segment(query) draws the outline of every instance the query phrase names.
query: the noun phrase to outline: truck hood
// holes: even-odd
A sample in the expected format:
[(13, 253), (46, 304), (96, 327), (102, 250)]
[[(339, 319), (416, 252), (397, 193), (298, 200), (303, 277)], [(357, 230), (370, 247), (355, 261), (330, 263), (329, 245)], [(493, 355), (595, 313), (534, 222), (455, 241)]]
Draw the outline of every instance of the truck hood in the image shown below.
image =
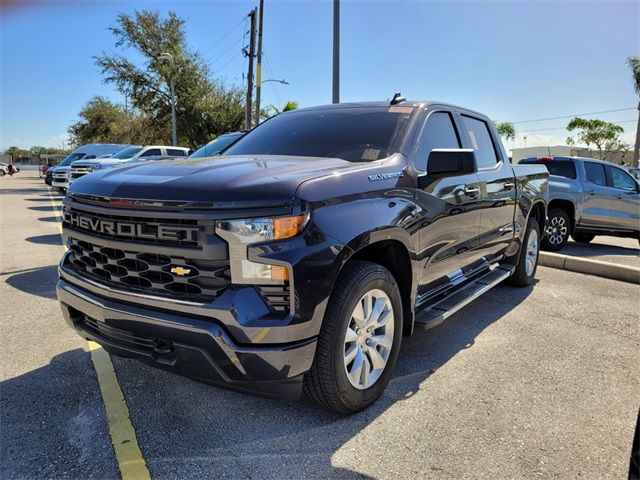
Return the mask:
[(104, 159), (99, 159), (83, 160), (77, 161), (72, 164), (75, 167), (89, 167), (96, 164), (100, 164), (104, 167), (111, 167), (122, 164), (126, 162), (131, 159), (120, 159), (102, 158)]
[(47, 171), (51, 171), (53, 173), (58, 173), (67, 172), (70, 170), (70, 166), (55, 166), (57, 167), (52, 167)]
[(306, 180), (333, 173), (360, 169), (366, 165), (333, 158), (278, 156), (222, 156), (132, 164), (87, 175), (75, 181), (68, 193), (72, 194), (124, 199), (177, 201), (184, 202), (222, 202), (228, 207), (236, 206), (286, 204), (291, 203), (298, 186)]

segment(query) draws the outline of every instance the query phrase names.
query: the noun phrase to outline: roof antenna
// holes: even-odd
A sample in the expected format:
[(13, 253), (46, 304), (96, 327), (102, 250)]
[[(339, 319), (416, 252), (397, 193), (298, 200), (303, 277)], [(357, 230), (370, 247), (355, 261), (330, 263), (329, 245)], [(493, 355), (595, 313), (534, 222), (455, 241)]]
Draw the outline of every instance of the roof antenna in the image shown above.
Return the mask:
[(390, 102), (390, 105), (394, 105), (405, 102), (406, 100), (406, 98), (402, 96), (400, 92), (396, 92), (393, 98)]

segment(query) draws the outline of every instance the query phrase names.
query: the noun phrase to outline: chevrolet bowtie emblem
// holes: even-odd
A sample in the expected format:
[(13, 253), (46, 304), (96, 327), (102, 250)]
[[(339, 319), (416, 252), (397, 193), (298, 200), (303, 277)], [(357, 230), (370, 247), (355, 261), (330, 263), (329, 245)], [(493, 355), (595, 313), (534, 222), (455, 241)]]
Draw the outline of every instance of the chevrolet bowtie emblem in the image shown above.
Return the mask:
[(179, 276), (181, 276), (188, 275), (191, 271), (191, 269), (188, 269), (180, 267), (172, 267), (170, 271), (175, 274)]

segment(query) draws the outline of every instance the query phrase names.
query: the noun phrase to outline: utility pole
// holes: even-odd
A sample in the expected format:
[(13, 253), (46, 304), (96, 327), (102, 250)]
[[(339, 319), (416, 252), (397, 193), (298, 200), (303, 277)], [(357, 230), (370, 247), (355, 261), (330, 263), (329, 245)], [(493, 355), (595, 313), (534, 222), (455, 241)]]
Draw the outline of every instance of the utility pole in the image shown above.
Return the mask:
[(258, 30), (258, 41), (257, 58), (256, 81), (256, 111), (254, 124), (257, 126), (260, 122), (261, 93), (261, 75), (262, 53), (263, 24), (264, 4), (264, 0), (260, 0)]
[(339, 0), (334, 0), (333, 5), (333, 78), (332, 99), (332, 103), (340, 103), (340, 94), (339, 90), (340, 84), (340, 9)]
[(249, 52), (247, 54), (245, 49), (245, 54), (248, 55), (249, 63), (248, 67), (247, 90), (246, 104), (245, 121), (245, 127), (247, 130), (251, 129), (252, 117), (252, 104), (253, 82), (253, 62), (255, 55), (256, 18), (256, 7), (249, 14), (251, 26)]

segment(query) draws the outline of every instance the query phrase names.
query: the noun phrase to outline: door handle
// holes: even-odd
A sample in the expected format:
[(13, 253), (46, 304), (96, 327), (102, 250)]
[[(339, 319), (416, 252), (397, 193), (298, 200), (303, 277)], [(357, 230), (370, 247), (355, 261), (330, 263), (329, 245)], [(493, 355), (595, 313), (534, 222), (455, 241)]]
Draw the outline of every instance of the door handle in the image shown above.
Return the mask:
[(506, 190), (510, 190), (514, 188), (515, 187), (515, 183), (513, 182), (506, 182), (504, 183), (504, 187)]
[(623, 195), (621, 194), (616, 194), (615, 197), (617, 199), (623, 199)]
[(471, 187), (466, 185), (464, 187), (464, 191), (466, 195), (471, 196), (475, 196), (479, 194), (480, 193), (480, 189), (475, 187)]
[(587, 191), (586, 193), (591, 196), (594, 195), (595, 195), (595, 191), (591, 190)]

